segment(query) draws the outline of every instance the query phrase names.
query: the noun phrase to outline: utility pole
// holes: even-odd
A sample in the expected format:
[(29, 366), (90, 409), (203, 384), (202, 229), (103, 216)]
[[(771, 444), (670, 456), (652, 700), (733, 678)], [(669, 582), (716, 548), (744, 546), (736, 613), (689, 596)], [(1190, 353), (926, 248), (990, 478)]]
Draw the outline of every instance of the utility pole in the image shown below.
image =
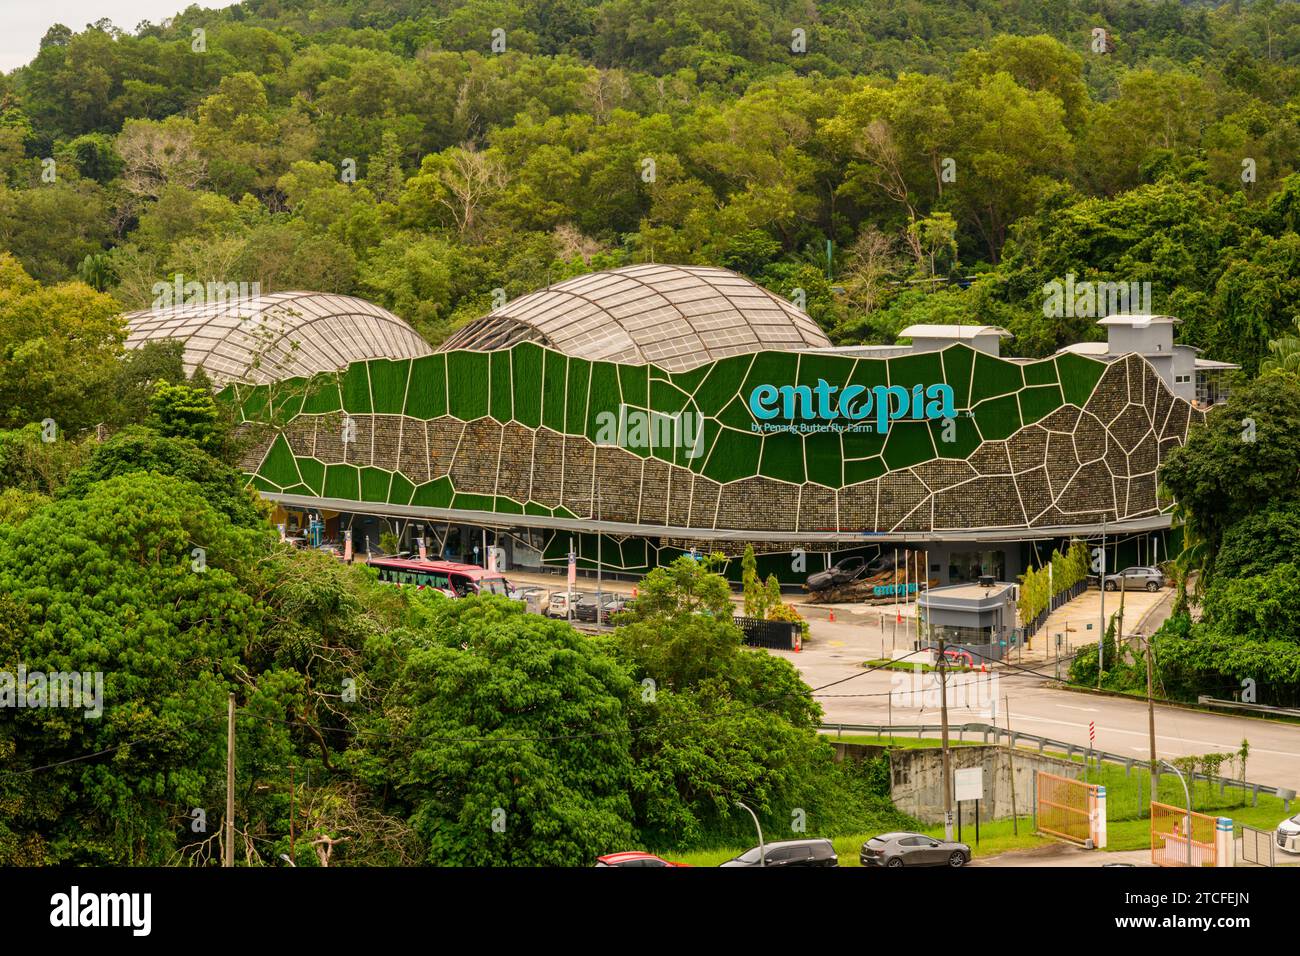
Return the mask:
[(1106, 586), (1106, 521), (1103, 517), (1102, 527), (1101, 566), (1100, 578), (1101, 592), (1100, 606), (1101, 612), (1100, 630), (1098, 644), (1098, 667), (1097, 688), (1101, 690), (1103, 667), (1104, 669), (1104, 640), (1106, 632), (1105, 600)]
[(1152, 634), (1146, 637), (1147, 693), (1149, 739), (1150, 783), (1151, 787), (1150, 798), (1154, 802), (1157, 794), (1158, 778), (1155, 723), (1153, 692), (1153, 663)]
[(225, 845), (223, 867), (234, 867), (234, 789), (235, 767), (235, 695), (232, 691), (228, 696), (227, 770), (226, 777)]
[(295, 799), (296, 795), (295, 784), (295, 768), (291, 763), (290, 767), (291, 783), (290, 831), (290, 858), (296, 859), (295, 852)]
[(1015, 786), (1015, 772), (1013, 755), (1014, 749), (1014, 740), (1011, 736), (1011, 721), (1009, 707), (1009, 695), (1004, 695), (1004, 707), (1006, 711), (1006, 719), (1008, 735), (1007, 751), (1010, 776), (1011, 800), (1013, 827), (1013, 836), (1018, 836), (1018, 825)]
[(948, 720), (946, 700), (946, 667), (945, 640), (941, 631), (939, 642), (939, 658), (938, 663), (941, 688), (941, 737), (943, 782), (945, 821), (945, 839), (951, 843), (953, 835), (952, 792), (951, 787)]

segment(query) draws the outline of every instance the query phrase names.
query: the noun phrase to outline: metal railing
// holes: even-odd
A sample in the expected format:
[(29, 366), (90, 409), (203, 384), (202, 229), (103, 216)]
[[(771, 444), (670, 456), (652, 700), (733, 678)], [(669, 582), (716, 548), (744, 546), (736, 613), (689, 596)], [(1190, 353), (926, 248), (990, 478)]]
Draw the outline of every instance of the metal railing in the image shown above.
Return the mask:
[[(1067, 757), (1086, 756), (1125, 767), (1126, 775), (1136, 769), (1147, 770), (1148, 761), (1037, 735), (1012, 730), (985, 723), (950, 723), (948, 727), (949, 737), (964, 743), (967, 734), (979, 736), (984, 744), (1007, 744), (1021, 747), (1025, 742), (1036, 744), (1039, 754), (1049, 750), (1066, 753)], [(823, 723), (821, 731), (867, 735), (876, 737), (914, 735), (919, 739), (929, 735), (941, 735), (941, 724), (873, 724)], [(1297, 793), (1290, 789), (1192, 771), (1188, 776), (1189, 785), (1200, 780), (1219, 787), (1221, 793), (1228, 786), (1251, 792), (1251, 806), (1257, 806), (1259, 794), (1277, 797), (1283, 801), (1284, 811), (1288, 812)]]

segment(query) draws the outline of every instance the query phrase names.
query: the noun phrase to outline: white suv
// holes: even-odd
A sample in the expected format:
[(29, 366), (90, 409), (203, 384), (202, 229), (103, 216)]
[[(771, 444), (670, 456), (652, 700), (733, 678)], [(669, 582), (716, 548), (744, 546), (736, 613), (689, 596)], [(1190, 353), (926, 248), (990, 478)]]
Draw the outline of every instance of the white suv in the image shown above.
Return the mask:
[(1300, 814), (1297, 815), (1281, 822), (1276, 829), (1275, 834), (1276, 847), (1285, 852), (1300, 855)]

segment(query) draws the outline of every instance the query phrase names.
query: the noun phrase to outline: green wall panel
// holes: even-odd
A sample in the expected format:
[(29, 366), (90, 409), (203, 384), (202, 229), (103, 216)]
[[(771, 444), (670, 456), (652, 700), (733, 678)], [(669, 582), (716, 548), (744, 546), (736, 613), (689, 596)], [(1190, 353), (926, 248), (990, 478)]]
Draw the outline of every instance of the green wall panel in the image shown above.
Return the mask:
[(303, 414), (326, 414), (341, 410), (342, 402), (338, 378), (336, 374), (329, 373), (315, 377), (309, 385), (304, 401)]
[(507, 423), (513, 419), (511, 356), (509, 351), (491, 353), (489, 369), (490, 377), (490, 416), (500, 423)]
[(315, 495), (322, 496), (324, 487), (325, 465), (315, 458), (299, 457), (296, 460), (297, 467), (304, 483), (313, 489)]
[(367, 414), (372, 412), (370, 387), (367, 362), (358, 362), (349, 366), (342, 377), (343, 410), (353, 414)]
[(943, 382), (943, 363), (939, 352), (930, 352), (888, 359), (890, 384), (906, 387), (909, 391), (916, 385), (926, 386)]
[(278, 435), (272, 444), (259, 470), (260, 477), (282, 487), (286, 487), (300, 483), (302, 479), (299, 474), (293, 454), (283, 435)]
[(539, 386), (543, 372), (543, 350), (533, 343), (522, 343), (512, 348), (512, 372), (514, 400), (514, 417), (521, 423), (533, 429), (541, 425), (541, 394)]
[(1037, 422), (1064, 404), (1059, 386), (1054, 385), (1030, 387), (1019, 392), (1021, 422), (1025, 425)]
[(455, 351), (447, 353), (447, 363), (449, 414), (465, 421), (470, 421), (489, 416), (489, 353)]
[(359, 469), (355, 466), (344, 464), (331, 464), (326, 466), (325, 485), (324, 497), (360, 501)]
[(392, 476), (388, 499), (391, 504), (408, 505), (415, 490), (415, 485), (400, 473), (396, 472)]
[(361, 492), (363, 500), (375, 502), (387, 502), (391, 500), (389, 496), (392, 473), (384, 470), (372, 467), (362, 467), (361, 472)]
[(446, 356), (441, 353), (412, 360), (405, 412), (409, 416), (422, 419), (431, 419), (446, 415)]
[(444, 476), (436, 480), (419, 485), (415, 490), (410, 502), (412, 506), (435, 508), (446, 508), (450, 506), (453, 498), (453, 488), (450, 479)]
[(843, 464), (845, 485), (851, 485), (881, 477), (887, 470), (882, 458), (877, 457), (864, 460), (846, 460)]
[(726, 358), (714, 363), (707, 376), (694, 393), (695, 402), (705, 416), (716, 414), (740, 392), (754, 358), (751, 354)]
[(1024, 386), (1023, 374), (1019, 365), (986, 354), (978, 351), (975, 356), (970, 402), (972, 406), (987, 398), (1004, 395), (1017, 391)]
[(565, 429), (568, 434), (586, 434), (587, 409), (592, 363), (581, 359), (571, 358), (568, 364), (568, 378)]
[(806, 480), (804, 460), (804, 442), (802, 437), (797, 434), (788, 432), (779, 432), (766, 435), (762, 438), (762, 452), (759, 470), (764, 477), (782, 480), (794, 483), (801, 483)]
[(915, 421), (895, 421), (889, 428), (883, 454), (884, 460), (891, 470), (899, 469), (930, 460), (937, 457), (928, 423)]
[(957, 344), (944, 349), (941, 353), (946, 382), (952, 387), (954, 394), (954, 402), (957, 409), (970, 409), (970, 388), (975, 351), (968, 346)]
[[(951, 429), (947, 428), (946, 423), (942, 420), (928, 422), (936, 452), (939, 457), (949, 459), (965, 459), (981, 445), (981, 437), (973, 418), (963, 413), (959, 413), (952, 421)], [(944, 441), (945, 434), (952, 435), (953, 441)]]
[(635, 408), (646, 409), (649, 401), (648, 374), (648, 367), (644, 365), (617, 365), (623, 403)]
[(549, 350), (544, 353), (544, 374), (542, 390), (542, 422), (545, 427), (560, 432), (564, 432), (567, 397), (567, 361), (563, 355)]
[(595, 441), (598, 429), (598, 417), (601, 412), (610, 412), (617, 418), (621, 401), (616, 368), (608, 363), (593, 363), (590, 372), (590, 389), (586, 433), (588, 438)]
[(1051, 358), (1023, 364), (1022, 370), (1027, 386), (1032, 386), (1054, 384), (1058, 383), (1057, 368), (1055, 363)]
[(1087, 401), (1106, 368), (1106, 363), (1070, 353), (1064, 353), (1054, 358), (1066, 403), (1083, 406)]
[(760, 438), (754, 434), (727, 429), (723, 429), (712, 449), (704, 470), (704, 476), (723, 483), (753, 476), (757, 473), (761, 447)]
[(842, 483), (842, 459), (841, 434), (832, 432), (817, 432), (805, 436), (805, 456), (807, 464), (808, 480), (837, 489)]
[(405, 406), (407, 385), (410, 369), (410, 361), (373, 360), (369, 363), (369, 373), (375, 414), (402, 414)]
[(1006, 396), (987, 400), (977, 406), (973, 411), (980, 433), (985, 441), (1006, 439), (1021, 427), (1018, 399), (1014, 393)]

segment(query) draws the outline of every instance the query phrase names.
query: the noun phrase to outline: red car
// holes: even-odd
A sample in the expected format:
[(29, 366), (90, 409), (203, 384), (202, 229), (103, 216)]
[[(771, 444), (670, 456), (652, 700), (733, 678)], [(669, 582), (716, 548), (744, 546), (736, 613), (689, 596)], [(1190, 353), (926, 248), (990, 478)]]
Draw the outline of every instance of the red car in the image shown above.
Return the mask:
[(637, 851), (628, 851), (605, 855), (597, 859), (595, 867), (679, 867), (688, 866), (686, 864), (671, 862), (649, 853)]

